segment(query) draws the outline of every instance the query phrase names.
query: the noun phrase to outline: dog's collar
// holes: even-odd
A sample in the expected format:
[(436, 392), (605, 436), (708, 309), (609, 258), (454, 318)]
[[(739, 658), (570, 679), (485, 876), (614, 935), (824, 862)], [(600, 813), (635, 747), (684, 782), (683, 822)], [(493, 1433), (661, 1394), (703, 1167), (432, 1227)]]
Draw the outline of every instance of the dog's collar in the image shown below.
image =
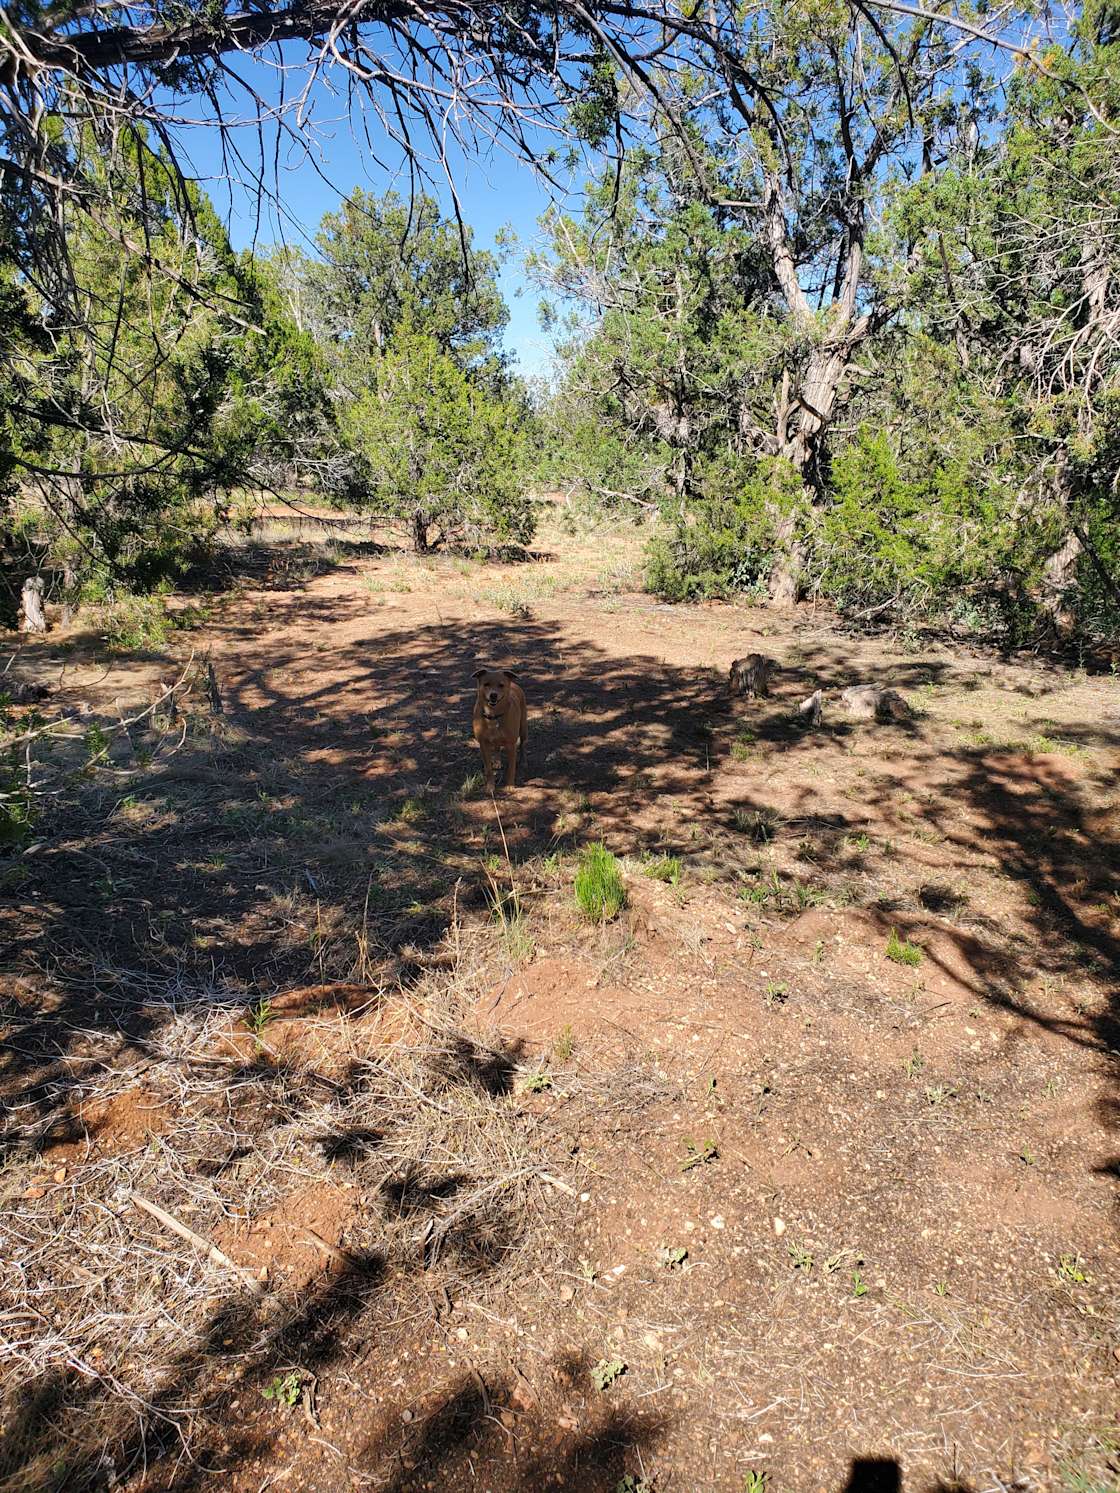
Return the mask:
[(503, 712), (500, 710), (492, 712), (487, 709), (484, 704), (482, 712), (484, 718), (493, 720), (496, 719), (500, 719)]

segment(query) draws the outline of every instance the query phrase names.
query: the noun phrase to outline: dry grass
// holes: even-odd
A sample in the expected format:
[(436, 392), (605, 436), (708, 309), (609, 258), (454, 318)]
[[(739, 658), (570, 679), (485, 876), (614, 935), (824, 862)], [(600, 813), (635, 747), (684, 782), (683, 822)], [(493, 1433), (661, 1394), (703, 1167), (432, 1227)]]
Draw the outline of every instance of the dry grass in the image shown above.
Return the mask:
[[(8, 1176), (25, 1176), (24, 1158), (47, 1150), (32, 1189), (7, 1200), (2, 1227), (0, 1389), (4, 1407), (0, 1475), (2, 1493), (100, 1485), (111, 1471), (124, 1478), (175, 1441), (175, 1458), (190, 1461), (208, 1401), (264, 1374), (300, 1317), (306, 1298), (278, 1273), (263, 1280), (259, 1295), (134, 1206), (136, 1195), (152, 1202), (236, 1259), (238, 1231), (282, 1208), (294, 1191), (324, 1184), (373, 1201), (347, 1222), (345, 1263), (386, 1322), (409, 1315), (423, 1274), (438, 1265), (443, 1288), (481, 1290), (514, 1270), (540, 1219), (542, 1158), (511, 1098), (512, 1061), (464, 1036), (459, 1019), (470, 992), (455, 970), (430, 977), (410, 995), (370, 993), (369, 1010), (300, 1018), (299, 1058), (274, 1058), (267, 1004), (250, 1048), (240, 993), (220, 988), (120, 975), (98, 987), (125, 1023), (142, 1016), (151, 1029), (131, 1062), (115, 1056), (116, 1039), (86, 1032), (65, 1108), (74, 1116), (143, 1089), (165, 1122), (161, 1133), (105, 1158), (86, 1146), (60, 1164), (50, 1142), (81, 1131), (33, 1102), (13, 1114)], [(392, 1276), (393, 1292), (376, 1292)]]

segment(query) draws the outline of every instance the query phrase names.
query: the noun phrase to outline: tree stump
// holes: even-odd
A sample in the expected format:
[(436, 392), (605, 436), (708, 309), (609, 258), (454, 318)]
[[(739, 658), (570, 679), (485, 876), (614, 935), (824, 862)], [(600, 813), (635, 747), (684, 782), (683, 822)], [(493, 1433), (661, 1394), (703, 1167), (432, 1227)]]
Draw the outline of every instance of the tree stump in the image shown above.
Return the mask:
[(43, 634), (47, 632), (47, 625), (43, 605), (43, 582), (39, 576), (26, 578), (22, 588), (21, 599), (20, 631), (33, 634)]

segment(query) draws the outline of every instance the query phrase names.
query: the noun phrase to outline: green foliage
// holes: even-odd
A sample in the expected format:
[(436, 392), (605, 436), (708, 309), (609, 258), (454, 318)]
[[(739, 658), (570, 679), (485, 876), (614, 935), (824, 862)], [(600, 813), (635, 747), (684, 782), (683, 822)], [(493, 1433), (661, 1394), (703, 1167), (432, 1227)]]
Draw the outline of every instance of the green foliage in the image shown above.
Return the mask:
[(430, 333), (419, 331), (406, 320), (372, 370), (372, 385), (353, 402), (343, 424), (361, 459), (365, 491), (356, 504), (382, 519), (402, 521), (419, 553), (449, 542), (474, 549), (493, 544), (524, 544), (532, 535), (535, 518), (523, 475), (522, 406), (464, 370)]
[(900, 938), (896, 929), (892, 928), (886, 946), (887, 957), (893, 962), (912, 967), (917, 967), (922, 962), (923, 954), (919, 946)]
[(592, 1382), (597, 1390), (603, 1392), (619, 1379), (626, 1371), (626, 1365), (624, 1361), (618, 1358), (600, 1360), (590, 1371)]
[(293, 1370), (285, 1374), (275, 1376), (273, 1380), (261, 1390), (262, 1397), (290, 1409), (298, 1402), (303, 1387), (303, 1376), (300, 1370)]
[(583, 914), (590, 922), (609, 922), (618, 915), (626, 903), (626, 892), (619, 863), (614, 855), (601, 843), (596, 843), (584, 850), (581, 854), (574, 882), (576, 901)]

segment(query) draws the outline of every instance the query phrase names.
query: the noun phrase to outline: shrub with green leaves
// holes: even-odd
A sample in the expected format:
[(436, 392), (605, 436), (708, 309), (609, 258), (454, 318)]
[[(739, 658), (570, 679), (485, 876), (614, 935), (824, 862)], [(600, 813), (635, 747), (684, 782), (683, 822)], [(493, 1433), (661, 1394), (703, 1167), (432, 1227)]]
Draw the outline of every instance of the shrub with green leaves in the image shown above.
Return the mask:
[(575, 878), (575, 894), (578, 905), (585, 917), (594, 922), (610, 921), (619, 914), (626, 902), (626, 893), (620, 865), (616, 857), (600, 842), (588, 847), (581, 855)]
[(436, 338), (406, 321), (372, 371), (372, 387), (361, 393), (346, 415), (343, 424), (360, 458), (360, 469), (351, 487), (350, 500), (384, 521), (398, 521), (419, 553), (449, 544), (478, 550), (494, 544), (526, 544), (535, 529), (535, 509), (525, 484), (522, 435), (526, 414), (517, 400), (485, 379), (465, 371), (453, 357), (442, 350)]

